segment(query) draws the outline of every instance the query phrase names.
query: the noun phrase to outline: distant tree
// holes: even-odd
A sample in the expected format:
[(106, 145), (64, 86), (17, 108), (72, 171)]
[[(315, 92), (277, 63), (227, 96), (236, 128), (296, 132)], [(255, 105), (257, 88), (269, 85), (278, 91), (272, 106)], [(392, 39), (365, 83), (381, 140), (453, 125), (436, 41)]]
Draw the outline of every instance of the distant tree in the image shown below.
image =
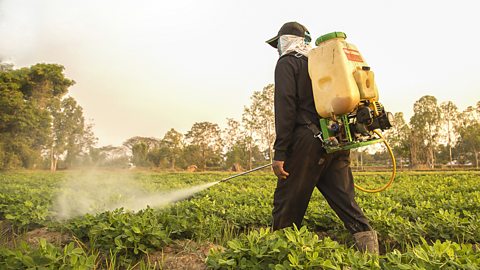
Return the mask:
[(459, 122), (461, 123), (458, 128), (459, 134), (459, 141), (457, 145), (461, 153), (466, 154), (466, 158), (470, 158), (475, 160), (475, 164), (477, 169), (479, 168), (480, 134), (480, 101), (476, 103), (476, 107), (472, 106), (467, 107), (459, 116)]
[(162, 141), (158, 139), (153, 137), (148, 137), (136, 136), (126, 140), (123, 144), (126, 147), (131, 150), (133, 149), (134, 145), (136, 145), (140, 143), (144, 143), (147, 147), (147, 150), (150, 150), (160, 146), (161, 142)]
[(81, 155), (85, 153), (95, 144), (96, 140), (91, 130), (91, 126), (85, 123), (82, 107), (77, 103), (73, 97), (68, 97), (61, 101), (59, 109), (56, 111), (52, 111), (53, 121), (51, 138), (52, 144), (50, 152), (51, 156), (51, 171), (55, 171), (57, 168), (57, 162), (61, 156), (65, 156), (64, 161), (66, 167), (70, 167), (78, 158)]
[(227, 127), (224, 131), (225, 151), (225, 162), (226, 168), (231, 168), (236, 167), (236, 169), (246, 168), (251, 169), (255, 165), (262, 165), (266, 162), (264, 153), (260, 150), (258, 145), (254, 143), (254, 141), (252, 137), (253, 129), (248, 130), (239, 122), (233, 119), (227, 119)]
[(420, 98), (414, 105), (414, 114), (410, 120), (410, 122), (412, 129), (412, 133), (413, 139), (420, 138), (420, 142), (419, 146), (426, 150), (426, 163), (430, 168), (434, 168), (435, 162), (435, 153), (439, 138), (441, 123), (441, 116), (440, 109), (437, 104), (437, 99), (433, 96), (427, 96), (429, 95)]
[(264, 165), (267, 161), (264, 154), (259, 149), (258, 145), (251, 146), (249, 142), (245, 138), (240, 140), (232, 147), (225, 154), (226, 158), (225, 162), (227, 168), (232, 168), (234, 164), (238, 164), (243, 168), (251, 169), (253, 166), (257, 166)]
[(237, 121), (231, 118), (227, 118), (227, 126), (225, 130), (223, 131), (225, 144), (224, 145), (227, 151), (233, 148), (242, 137), (243, 134), (242, 129), (240, 122)]
[(186, 140), (194, 147), (189, 147), (188, 151), (195, 150), (200, 151), (200, 160), (196, 160), (199, 164), (201, 169), (205, 170), (207, 168), (207, 164), (215, 165), (219, 165), (222, 159), (221, 155), (223, 146), (223, 142), (221, 137), (221, 133), (220, 129), (217, 124), (215, 124), (208, 122), (197, 122), (192, 126), (191, 130), (187, 132), (185, 136)]
[(447, 144), (448, 151), (450, 164), (453, 164), (452, 149), (456, 143), (458, 135), (458, 131), (457, 131), (459, 120), (459, 114), (457, 106), (451, 101), (447, 101), (440, 104), (440, 109), (442, 129), (443, 137), (445, 137)]
[(177, 160), (181, 157), (182, 151), (184, 147), (183, 137), (185, 137), (181, 133), (172, 128), (165, 134), (163, 139), (162, 142), (164, 144), (166, 151), (167, 149), (167, 153), (166, 155), (170, 162), (171, 169), (175, 169), (176, 163)]
[(268, 150), (268, 157), (272, 162), (273, 158), (273, 146), (275, 139), (275, 130), (274, 107), (273, 99), (274, 93), (274, 84), (269, 84), (260, 91), (254, 91), (254, 92), (251, 98), (251, 105), (244, 108), (244, 114), (243, 119), (246, 125), (247, 129), (257, 133)]
[(144, 142), (138, 142), (132, 146), (132, 162), (135, 166), (142, 167), (148, 167), (150, 164), (149, 160), (147, 159), (149, 150), (148, 145)]
[(70, 86), (74, 85), (74, 81), (65, 77), (63, 72), (65, 67), (55, 64), (36, 64), (36, 65), (18, 70), (18, 74), (25, 79), (23, 79), (19, 90), (23, 93), (25, 99), (36, 107), (48, 112), (52, 120), (51, 127), (48, 135), (50, 147), (47, 148), (50, 150), (50, 170), (55, 171), (57, 167), (57, 162), (59, 157), (59, 153), (65, 151), (65, 144), (62, 140), (64, 131), (60, 131), (58, 122), (62, 122), (62, 103), (62, 99), (67, 93)]
[(160, 168), (165, 168), (167, 167), (169, 162), (168, 160), (169, 150), (163, 142), (161, 142), (161, 144), (157, 147), (148, 150), (147, 156), (146, 158), (149, 163), (154, 166)]
[(135, 136), (128, 139), (122, 144), (131, 152), (131, 163), (138, 167), (159, 166), (161, 161), (165, 155), (165, 149), (158, 151), (162, 146), (162, 140), (152, 137)]
[(67, 93), (69, 87), (75, 84), (73, 80), (66, 78), (63, 72), (65, 68), (61, 65), (53, 64), (37, 64), (27, 68), (23, 68), (16, 71), (18, 76), (22, 78), (19, 90), (23, 93), (25, 99), (30, 102), (34, 102), (39, 108), (48, 110), (51, 112), (57, 110), (61, 100)]
[(409, 150), (409, 154), (410, 168), (415, 168), (420, 165), (426, 163), (426, 152), (424, 143), (425, 139), (420, 136), (412, 127), (408, 136)]
[(99, 148), (98, 148), (91, 146), (88, 152), (88, 161), (85, 161), (86, 165), (94, 166), (98, 166), (100, 163), (105, 162), (105, 161), (107, 157), (105, 153)]
[(89, 154), (90, 164), (96, 167), (127, 168), (130, 159), (127, 153), (129, 150), (124, 146), (114, 146), (108, 145), (110, 146), (105, 146), (97, 148), (94, 147), (90, 147)]
[(178, 165), (185, 169), (186, 169), (191, 165), (199, 166), (196, 164), (201, 164), (203, 159), (202, 154), (201, 148), (198, 145), (186, 144), (182, 151), (182, 153), (179, 160), (178, 161)]
[[(452, 163), (452, 161), (450, 161), (450, 150), (447, 144), (440, 144), (437, 146), (436, 157), (437, 163), (442, 164), (455, 164), (459, 159), (459, 155), (455, 155), (455, 158)], [(458, 147), (454, 147), (452, 150), (452, 153), (456, 153), (458, 149)]]
[(466, 153), (471, 155), (475, 161), (475, 165), (478, 170), (479, 166), (480, 144), (480, 123), (475, 123), (468, 126), (462, 127), (459, 129), (460, 137), (460, 147), (463, 151), (462, 152)]
[(48, 136), (50, 125), (50, 120), (48, 112), (39, 109), (29, 102), (25, 101), (22, 93), (18, 89), (18, 84), (11, 81), (2, 81), (8, 75), (0, 73), (0, 142), (2, 154), (0, 156), (2, 160), (0, 163), (2, 169), (21, 167), (28, 168), (35, 167), (37, 162), (41, 157), (41, 152), (48, 140)]
[(398, 112), (394, 114), (394, 119), (392, 127), (388, 130), (384, 134), (388, 142), (391, 146), (395, 154), (400, 160), (400, 166), (403, 166), (402, 159), (410, 159), (410, 150), (411, 152), (410, 143), (410, 138), (411, 130), (405, 120), (402, 112)]
[(223, 133), (224, 137), (226, 156), (226, 168), (230, 168), (235, 165), (246, 166), (242, 165), (244, 157), (242, 150), (242, 146), (240, 145), (240, 141), (242, 138), (242, 129), (241, 124), (237, 121), (231, 118), (227, 118), (227, 126)]
[(468, 106), (463, 112), (459, 114), (459, 118), (460, 126), (467, 126), (475, 123), (480, 122), (480, 101), (478, 101), (476, 105), (477, 106)]
[(242, 116), (242, 121), (244, 128), (245, 126), (244, 135), (244, 141), (248, 152), (247, 163), (247, 167), (249, 170), (253, 168), (254, 152), (254, 148), (257, 147), (257, 140), (255, 137), (255, 128), (256, 124), (255, 123), (254, 116), (248, 111), (244, 107), (244, 112)]
[(54, 112), (59, 110), (63, 96), (68, 92), (68, 87), (74, 84), (73, 80), (66, 78), (63, 73), (64, 67), (60, 65), (50, 64), (37, 64), (33, 66), (15, 70), (11, 67), (2, 66), (0, 73), (0, 107), (3, 111), (0, 121), (0, 129), (4, 159), (3, 166), (11, 167), (22, 166), (27, 168), (36, 166), (36, 161), (45, 150), (52, 150), (52, 141)]
[(0, 72), (8, 72), (13, 70), (14, 65), (11, 63), (3, 62), (0, 58)]

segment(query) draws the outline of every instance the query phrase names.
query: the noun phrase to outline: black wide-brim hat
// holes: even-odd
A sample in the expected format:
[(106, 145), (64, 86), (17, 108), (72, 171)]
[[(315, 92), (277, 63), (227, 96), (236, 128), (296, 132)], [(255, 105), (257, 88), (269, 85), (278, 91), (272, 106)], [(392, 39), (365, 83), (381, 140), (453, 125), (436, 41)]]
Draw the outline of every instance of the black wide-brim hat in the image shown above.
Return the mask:
[(310, 34), (306, 27), (301, 24), (297, 22), (287, 22), (281, 27), (276, 36), (266, 41), (268, 44), (275, 48), (277, 48), (278, 44), (278, 39), (283, 35), (294, 35), (300, 37), (304, 37), (308, 36), (309, 40), (310, 38)]

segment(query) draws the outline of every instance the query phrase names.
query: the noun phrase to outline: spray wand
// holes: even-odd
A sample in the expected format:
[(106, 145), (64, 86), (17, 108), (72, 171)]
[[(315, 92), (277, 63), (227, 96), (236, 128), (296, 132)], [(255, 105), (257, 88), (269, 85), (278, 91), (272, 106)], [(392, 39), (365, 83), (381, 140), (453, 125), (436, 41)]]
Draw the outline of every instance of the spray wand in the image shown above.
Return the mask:
[(223, 179), (218, 182), (218, 183), (225, 182), (231, 179), (247, 174), (264, 168), (268, 167), (272, 165), (272, 163), (268, 163), (270, 164), (263, 165), (247, 171), (231, 176)]
[(225, 178), (221, 180), (203, 185), (199, 188), (198, 189), (198, 185), (194, 190), (194, 191), (189, 194), (185, 196), (182, 196), (172, 201), (173, 202), (182, 201), (188, 199), (189, 199), (194, 196), (194, 194), (219, 183), (228, 181), (229, 180), (246, 174), (262, 169), (268, 167), (272, 165), (272, 163), (264, 165), (263, 165), (247, 171)]
[[(375, 193), (383, 191), (391, 185), (395, 177), (396, 173), (396, 166), (395, 159), (393, 155), (392, 149), (380, 133), (376, 131), (374, 131), (383, 141), (386, 147), (392, 158), (392, 164), (393, 170), (390, 179), (387, 184), (380, 188), (374, 189), (367, 189), (360, 186), (356, 184), (354, 184), (355, 187), (360, 190), (369, 193)], [(269, 163), (241, 173), (225, 178), (217, 182), (215, 182), (215, 184), (228, 181), (229, 180), (249, 173), (268, 167), (272, 165), (272, 163)]]

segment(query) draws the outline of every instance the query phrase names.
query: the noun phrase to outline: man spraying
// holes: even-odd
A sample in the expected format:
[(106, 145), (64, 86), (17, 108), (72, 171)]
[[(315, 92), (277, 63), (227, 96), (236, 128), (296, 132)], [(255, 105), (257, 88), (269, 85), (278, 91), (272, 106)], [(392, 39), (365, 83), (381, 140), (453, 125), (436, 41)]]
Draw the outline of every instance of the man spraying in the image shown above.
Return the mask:
[(311, 48), (309, 44), (311, 40), (310, 34), (304, 26), (296, 22), (288, 22), (283, 25), (276, 36), (266, 42), (278, 50), (279, 57), (275, 70), (275, 94), (274, 99), (276, 135), (274, 160), (272, 166), (275, 174), (278, 178), (277, 185), (274, 193), (273, 222), (273, 229), (277, 230), (294, 224), (300, 227), (302, 221), (313, 191), (315, 187), (319, 190), (349, 231), (353, 234), (357, 247), (362, 251), (366, 251), (378, 254), (378, 242), (376, 233), (372, 228), (355, 200), (353, 177), (350, 167), (349, 150), (335, 152), (327, 154), (319, 139), (313, 136), (312, 130), (319, 130), (319, 121), (314, 102), (311, 80), (308, 71), (308, 53)]

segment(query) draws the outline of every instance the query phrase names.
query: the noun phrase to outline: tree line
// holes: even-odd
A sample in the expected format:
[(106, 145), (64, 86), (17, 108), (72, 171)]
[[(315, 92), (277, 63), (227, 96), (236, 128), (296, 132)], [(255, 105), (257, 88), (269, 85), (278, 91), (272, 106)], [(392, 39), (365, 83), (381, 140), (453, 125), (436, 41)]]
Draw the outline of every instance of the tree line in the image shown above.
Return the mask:
[(464, 164), (473, 165), (479, 169), (480, 139), (480, 101), (462, 111), (451, 101), (446, 101), (439, 104), (437, 100), (434, 96), (427, 95), (422, 97), (414, 103), (413, 110), (414, 113), (409, 122), (405, 121), (403, 113), (399, 112), (394, 114), (394, 124), (392, 129), (386, 132), (386, 136), (400, 162), (405, 162), (410, 168), (418, 168), (423, 167), (432, 169), (439, 164), (446, 164), (452, 166)]
[[(82, 166), (110, 167), (114, 168), (141, 167), (175, 170), (194, 169), (204, 170), (249, 169), (272, 161), (275, 136), (273, 101), (274, 85), (270, 84), (252, 94), (249, 105), (245, 106), (240, 120), (228, 118), (226, 127), (222, 130), (218, 124), (209, 122), (195, 122), (189, 131), (184, 134), (172, 128), (166, 132), (162, 138), (136, 136), (128, 139), (120, 146), (95, 147), (96, 139), (92, 131), (92, 124), (85, 122), (82, 108), (73, 97), (68, 96), (68, 88), (76, 82), (64, 77), (64, 66), (53, 64), (37, 64), (27, 68), (14, 69), (12, 65), (0, 64), (0, 169), (23, 168), (37, 168), (55, 170), (59, 168), (72, 168)], [(385, 133), (400, 162), (413, 168), (424, 167), (433, 168), (437, 163), (459, 164), (474, 163), (478, 169), (480, 145), (480, 102), (460, 112), (454, 103), (450, 101), (439, 104), (434, 96), (424, 96), (414, 103), (414, 113), (409, 122), (405, 121), (403, 113), (396, 113), (393, 128)], [(383, 159), (382, 153), (376, 155)], [(354, 151), (353, 156), (359, 153)]]
[(88, 154), (88, 149), (94, 145), (96, 141), (90, 125), (85, 121), (82, 108), (73, 97), (68, 96), (68, 88), (74, 85), (74, 81), (63, 76), (64, 67), (56, 64), (37, 64), (27, 68), (14, 69), (12, 65), (2, 63), (0, 67), (0, 169), (25, 168), (49, 168), (54, 172), (57, 168), (59, 161), (69, 167), (74, 165), (80, 158)]
[(245, 106), (241, 121), (227, 117), (227, 128), (221, 129), (218, 124), (209, 122), (200, 122), (194, 123), (189, 131), (183, 134), (172, 128), (162, 138), (144, 137), (137, 136), (127, 140), (120, 146), (110, 146), (99, 148), (92, 148), (91, 155), (95, 164), (108, 167), (126, 167), (130, 166), (145, 167), (151, 167), (174, 170), (182, 169), (217, 170), (236, 170), (249, 169), (272, 161), (273, 153), (273, 144), (275, 137), (273, 107), (273, 98), (274, 88), (271, 83), (259, 91), (255, 91), (251, 97), (251, 105)]

